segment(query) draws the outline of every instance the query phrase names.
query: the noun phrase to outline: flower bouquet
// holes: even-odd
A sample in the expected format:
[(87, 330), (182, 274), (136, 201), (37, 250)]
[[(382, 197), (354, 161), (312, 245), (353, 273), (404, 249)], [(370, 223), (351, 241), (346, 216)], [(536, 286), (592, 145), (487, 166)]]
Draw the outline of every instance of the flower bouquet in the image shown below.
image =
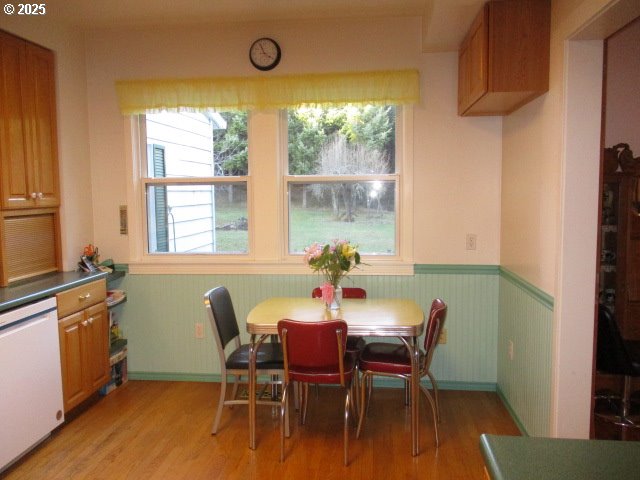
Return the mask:
[(314, 272), (322, 273), (326, 281), (322, 287), (323, 301), (333, 309), (339, 309), (342, 298), (342, 290), (340, 286), (340, 281), (352, 270), (358, 267), (361, 262), (360, 255), (357, 250), (358, 246), (344, 240), (334, 240), (330, 243), (326, 244), (320, 244), (316, 242), (304, 249), (304, 260)]

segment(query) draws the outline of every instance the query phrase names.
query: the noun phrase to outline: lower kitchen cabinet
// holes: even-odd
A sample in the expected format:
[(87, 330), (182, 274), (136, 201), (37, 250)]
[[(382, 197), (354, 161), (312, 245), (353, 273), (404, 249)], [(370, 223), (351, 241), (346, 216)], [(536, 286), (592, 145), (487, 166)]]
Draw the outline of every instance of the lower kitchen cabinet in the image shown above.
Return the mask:
[(59, 333), (62, 371), (64, 406), (66, 412), (78, 405), (110, 380), (109, 347), (109, 323), (106, 302), (105, 304), (106, 289), (105, 280), (100, 280), (58, 294)]

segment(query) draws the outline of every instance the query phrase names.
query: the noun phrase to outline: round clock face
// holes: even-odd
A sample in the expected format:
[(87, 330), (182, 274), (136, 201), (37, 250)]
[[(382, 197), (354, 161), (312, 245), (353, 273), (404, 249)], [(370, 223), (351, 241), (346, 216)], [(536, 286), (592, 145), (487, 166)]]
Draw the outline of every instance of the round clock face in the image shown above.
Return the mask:
[(260, 70), (266, 71), (275, 68), (279, 63), (281, 56), (281, 51), (279, 45), (273, 39), (267, 38), (260, 38), (251, 45), (249, 54), (250, 60), (253, 66)]

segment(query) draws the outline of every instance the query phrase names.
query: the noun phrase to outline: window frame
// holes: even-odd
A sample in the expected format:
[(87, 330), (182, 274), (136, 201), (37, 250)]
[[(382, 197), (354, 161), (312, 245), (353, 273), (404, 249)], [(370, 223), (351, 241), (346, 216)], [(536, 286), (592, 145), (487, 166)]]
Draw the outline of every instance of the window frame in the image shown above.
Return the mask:
[[(229, 184), (245, 184), (248, 198), (249, 194), (249, 175), (233, 176), (191, 177), (155, 177), (149, 176), (150, 161), (149, 156), (152, 147), (157, 144), (147, 144), (146, 115), (142, 114), (136, 116), (140, 142), (139, 157), (143, 198), (142, 203), (143, 213), (142, 211), (144, 238), (143, 252), (146, 257), (164, 256), (187, 257), (193, 255), (199, 258), (203, 256), (230, 256), (234, 261), (240, 258), (246, 257), (249, 253), (231, 253), (195, 252), (191, 253), (183, 252), (165, 252), (151, 251), (150, 247), (149, 202), (147, 197), (150, 186), (174, 186), (187, 185), (210, 186)], [(248, 237), (247, 247), (250, 251), (250, 241)], [(247, 200), (247, 214), (249, 217), (249, 206)]]
[[(377, 180), (388, 181), (393, 179), (395, 183), (395, 198), (396, 212), (395, 241), (396, 251), (394, 255), (374, 254), (361, 254), (364, 262), (373, 266), (413, 264), (413, 230), (412, 187), (413, 141), (412, 137), (413, 125), (413, 108), (409, 105), (396, 105), (395, 143), (396, 147), (395, 158), (395, 171), (390, 174), (329, 176), (317, 175), (288, 175), (288, 119), (287, 110), (280, 110), (280, 166), (283, 172), (282, 178), (281, 195), (283, 207), (283, 217), (282, 236), (283, 248), (281, 253), (286, 262), (299, 261), (303, 253), (290, 253), (289, 242), (289, 202), (288, 196), (289, 184), (320, 183), (332, 183), (339, 179), (350, 181), (373, 181)], [(407, 194), (412, 195), (407, 199)]]
[[(300, 254), (288, 254), (288, 213), (287, 182), (293, 177), (301, 181), (318, 180), (317, 176), (288, 176), (286, 110), (249, 111), (248, 122), (248, 177), (199, 177), (195, 181), (181, 178), (153, 179), (146, 178), (146, 132), (140, 121), (141, 115), (127, 116), (124, 121), (126, 162), (128, 171), (127, 198), (129, 227), (128, 240), (130, 273), (139, 274), (303, 274), (311, 272), (302, 262)], [(248, 241), (249, 252), (245, 254), (175, 253), (149, 253), (146, 196), (146, 184), (207, 183), (238, 183), (246, 180), (247, 189)], [(397, 250), (395, 255), (364, 255), (363, 260), (368, 266), (352, 272), (356, 275), (413, 275), (413, 105), (397, 106), (396, 129), (396, 173), (381, 175), (387, 179), (391, 175), (396, 176), (396, 242)]]

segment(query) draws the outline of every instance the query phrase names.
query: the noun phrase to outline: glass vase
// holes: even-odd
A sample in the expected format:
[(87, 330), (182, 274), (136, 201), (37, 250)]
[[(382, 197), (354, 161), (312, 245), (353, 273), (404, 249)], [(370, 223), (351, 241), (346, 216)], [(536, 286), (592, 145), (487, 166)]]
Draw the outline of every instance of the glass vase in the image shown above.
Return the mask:
[(342, 307), (341, 306), (343, 295), (342, 287), (339, 284), (338, 286), (334, 288), (334, 292), (333, 299), (329, 306), (330, 311), (331, 310), (338, 310)]

